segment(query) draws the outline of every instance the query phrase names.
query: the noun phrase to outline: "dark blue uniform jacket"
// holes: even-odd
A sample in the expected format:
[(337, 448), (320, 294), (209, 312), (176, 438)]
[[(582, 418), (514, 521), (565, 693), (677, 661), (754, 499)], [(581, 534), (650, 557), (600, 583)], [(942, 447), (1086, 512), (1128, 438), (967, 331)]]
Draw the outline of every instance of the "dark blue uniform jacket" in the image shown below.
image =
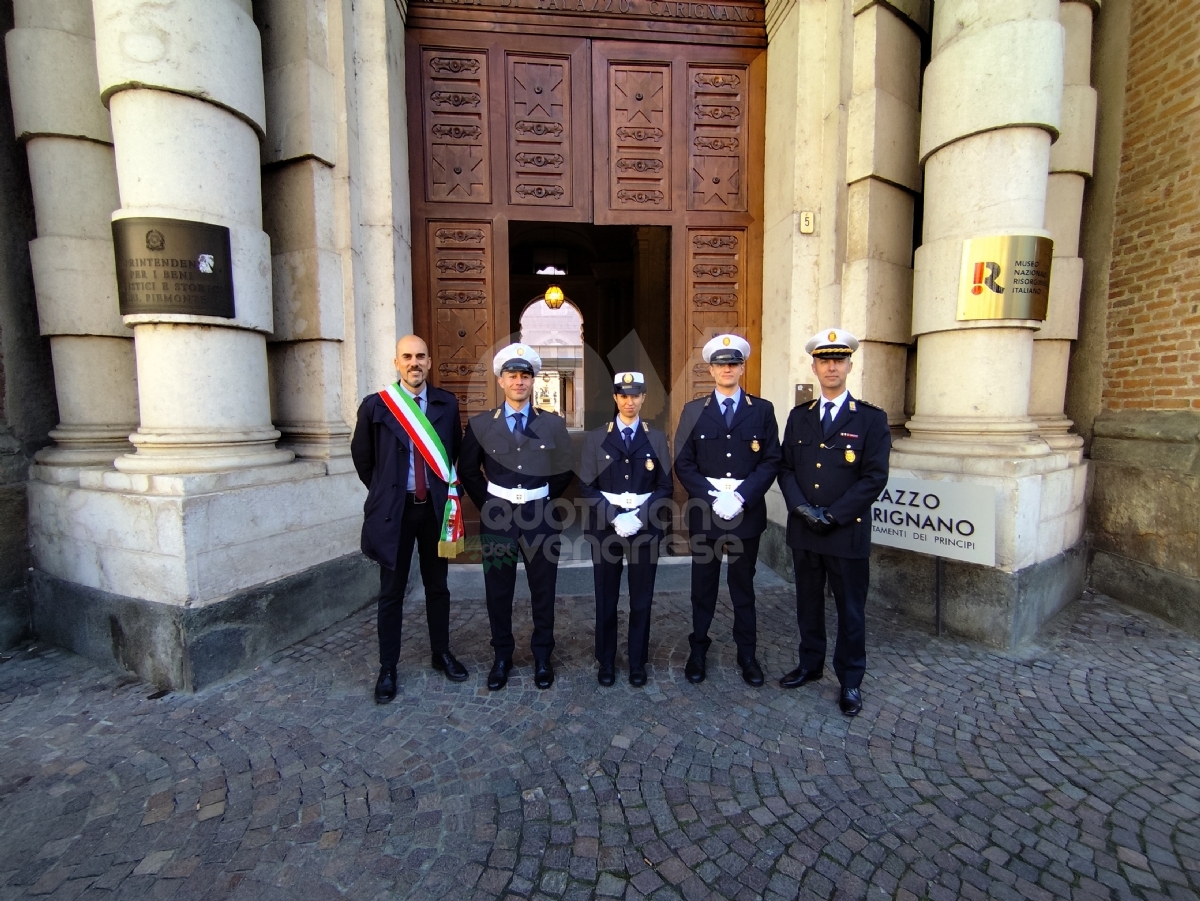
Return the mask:
[[(471, 417), (464, 436), (459, 465), (459, 476), (469, 495), (480, 510), (485, 523), (491, 521), (485, 506), (498, 505), (511, 511), (512, 505), (507, 501), (492, 497), (487, 492), (488, 481), (505, 488), (536, 488), (549, 485), (549, 499), (535, 502), (544, 508), (547, 502), (561, 496), (573, 478), (573, 446), (563, 417), (530, 406), (530, 418), (523, 428), (526, 440), (519, 446), (509, 428), (503, 406)], [(554, 527), (556, 521), (535, 511), (530, 518), (542, 525)]]
[(666, 435), (642, 421), (633, 436), (630, 449), (626, 450), (623, 439), (611, 421), (607, 426), (591, 431), (585, 435), (579, 471), (581, 497), (585, 500), (584, 527), (588, 533), (600, 535), (610, 528), (613, 518), (627, 511), (604, 500), (603, 492), (614, 494), (630, 493), (651, 495), (636, 512), (644, 527), (638, 534), (662, 535), (664, 522), (670, 522), (670, 512), (663, 509), (661, 502), (671, 497), (673, 489)]
[[(395, 569), (402, 519), (406, 496), (411, 444), (406, 432), (377, 394), (365, 397), (360, 405), (351, 445), (352, 458), (359, 477), (369, 490), (364, 509), (361, 549), (366, 556), (388, 569)], [(426, 414), (453, 462), (459, 454), (462, 436), (457, 397), (448, 391), (429, 385), (427, 389), (428, 407)], [(443, 515), (449, 486), (431, 470), (427, 470), (428, 501), (439, 518)]]
[[(711, 393), (686, 404), (682, 412), (675, 442), (675, 476), (689, 495), (688, 528), (691, 533), (713, 535), (728, 534), (741, 538), (755, 538), (765, 530), (767, 519), (765, 494), (778, 475), (780, 460), (778, 429), (772, 403), (744, 391), (731, 426), (727, 428), (724, 418)], [(744, 510), (731, 521), (718, 519), (712, 514), (711, 503), (714, 499), (708, 492), (714, 489), (707, 477), (744, 480), (737, 490), (744, 500)]]
[(887, 484), (891, 439), (886, 413), (882, 409), (848, 396), (834, 422), (834, 433), (827, 442), (823, 437), (818, 400), (795, 407), (789, 415), (783, 438), (783, 461), (779, 476), (779, 484), (790, 512), (804, 503), (826, 508), (840, 526), (825, 536), (818, 535), (806, 527), (798, 515), (789, 512), (786, 543), (791, 547), (843, 558), (865, 558), (870, 556), (871, 528), (870, 508)]

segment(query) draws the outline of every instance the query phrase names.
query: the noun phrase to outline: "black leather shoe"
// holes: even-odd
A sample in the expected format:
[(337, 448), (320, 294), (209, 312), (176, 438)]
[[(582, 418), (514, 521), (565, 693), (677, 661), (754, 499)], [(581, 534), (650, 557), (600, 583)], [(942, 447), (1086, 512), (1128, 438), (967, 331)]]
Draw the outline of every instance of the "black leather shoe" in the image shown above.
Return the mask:
[(615, 682), (615, 668), (613, 664), (602, 664), (599, 668), (597, 676), (598, 682), (601, 686), (607, 687), (612, 686)]
[(861, 692), (859, 688), (842, 688), (840, 695), (839, 704), (842, 713), (849, 717), (855, 716), (861, 712), (862, 706)]
[(433, 656), (432, 663), (433, 668), (444, 672), (449, 681), (462, 682), (470, 678), (467, 670), (454, 656), (450, 651)]
[(739, 655), (738, 660), (739, 666), (741, 667), (743, 680), (748, 684), (755, 687), (761, 687), (764, 683), (764, 674), (761, 667), (753, 655), (746, 657)]
[(646, 685), (647, 681), (647, 675), (645, 667), (631, 667), (629, 674), (629, 685), (636, 687), (642, 687)]
[(796, 688), (808, 683), (819, 680), (823, 677), (823, 670), (819, 669), (814, 670), (810, 670), (799, 667), (780, 678), (779, 683), (782, 688), (789, 689)]
[(397, 691), (397, 682), (396, 667), (381, 667), (379, 675), (375, 686), (374, 695), (377, 704), (388, 704), (395, 698)]
[(706, 667), (705, 654), (693, 651), (689, 657), (684, 670), (685, 676), (690, 683), (699, 684), (705, 680), (706, 674)]
[(549, 660), (535, 660), (535, 669), (534, 678), (535, 684), (538, 689), (548, 689), (553, 685), (554, 677), (552, 666)]
[(497, 691), (502, 689), (506, 686), (509, 674), (513, 667), (511, 659), (501, 659), (497, 658), (494, 663), (489, 673), (487, 684), (488, 689), (492, 691)]

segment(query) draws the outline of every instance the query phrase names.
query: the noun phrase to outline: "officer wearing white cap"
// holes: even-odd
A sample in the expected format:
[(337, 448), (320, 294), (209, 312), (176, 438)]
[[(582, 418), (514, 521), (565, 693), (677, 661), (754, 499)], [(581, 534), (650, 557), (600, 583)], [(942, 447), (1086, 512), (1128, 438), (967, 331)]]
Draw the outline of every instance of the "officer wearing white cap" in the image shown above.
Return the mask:
[(715, 383), (713, 392), (684, 405), (676, 435), (675, 475), (689, 494), (688, 525), (692, 555), (691, 592), (694, 625), (689, 639), (691, 650), (684, 674), (691, 683), (701, 683), (706, 675), (706, 652), (711, 643), (707, 633), (716, 609), (722, 553), (729, 555), (728, 584), (734, 615), (733, 635), (743, 678), (749, 685), (762, 686), (764, 677), (756, 658), (756, 621), (754, 580), (760, 537), (767, 523), (765, 494), (778, 475), (780, 452), (774, 408), (768, 401), (744, 392), (739, 385), (751, 350), (748, 341), (734, 334), (721, 334), (708, 341), (701, 352)]
[(537, 688), (549, 688), (555, 680), (550, 658), (554, 645), (554, 607), (559, 553), (561, 522), (550, 502), (560, 497), (572, 480), (572, 446), (563, 417), (536, 408), (530, 401), (535, 376), (541, 369), (541, 358), (531, 346), (517, 342), (504, 347), (494, 356), (493, 369), (505, 400), (498, 408), (470, 417), (463, 440), (458, 469), (460, 479), (480, 511), (485, 589), (495, 660), (488, 677), (489, 690), (503, 689), (513, 666), (512, 606), (518, 555), (524, 560), (531, 596), (533, 627), (531, 642)]
[(846, 383), (859, 342), (850, 332), (832, 327), (813, 336), (804, 348), (813, 358), (812, 369), (821, 386), (821, 397), (792, 409), (785, 428), (779, 484), (790, 512), (786, 540), (792, 549), (796, 576), (797, 618), (800, 635), (799, 666), (779, 680), (783, 688), (794, 688), (822, 678), (826, 646), (824, 590), (827, 580), (832, 589), (838, 614), (838, 631), (832, 664), (840, 684), (839, 707), (849, 717), (861, 712), (861, 684), (865, 671), (865, 606), (868, 587), (871, 538), (870, 510), (887, 483), (891, 440), (885, 411), (848, 394)]
[(617, 638), (617, 610), (623, 562), (628, 560), (630, 604), (628, 644), (629, 683), (636, 687), (645, 685), (652, 598), (665, 515), (662, 502), (671, 497), (673, 489), (666, 435), (639, 418), (646, 394), (645, 378), (641, 372), (617, 372), (614, 378), (613, 395), (618, 410), (615, 419), (585, 436), (579, 472), (581, 496), (585, 503), (585, 530), (592, 547), (596, 604), (595, 656), (599, 664), (598, 681), (603, 686), (614, 685)]

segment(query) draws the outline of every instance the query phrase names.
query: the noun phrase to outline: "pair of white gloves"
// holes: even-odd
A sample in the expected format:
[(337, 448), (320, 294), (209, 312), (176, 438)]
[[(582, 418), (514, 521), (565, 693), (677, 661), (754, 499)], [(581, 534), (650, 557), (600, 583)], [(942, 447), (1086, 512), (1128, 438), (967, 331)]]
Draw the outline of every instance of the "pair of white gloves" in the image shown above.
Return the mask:
[(735, 492), (710, 490), (709, 495), (713, 497), (712, 508), (714, 515), (723, 520), (732, 520), (742, 512), (744, 504)]
[(613, 524), (614, 529), (619, 536), (628, 538), (634, 535), (641, 529), (643, 524), (638, 517), (636, 511), (629, 511), (614, 517)]

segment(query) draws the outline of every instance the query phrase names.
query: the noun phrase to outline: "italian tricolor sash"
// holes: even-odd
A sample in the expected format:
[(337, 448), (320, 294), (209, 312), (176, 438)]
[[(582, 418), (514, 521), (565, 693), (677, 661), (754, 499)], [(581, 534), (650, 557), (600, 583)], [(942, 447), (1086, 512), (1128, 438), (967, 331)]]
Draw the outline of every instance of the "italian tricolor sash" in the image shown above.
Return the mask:
[(404, 429), (432, 472), (448, 484), (448, 493), (438, 550), (439, 556), (450, 558), (462, 552), (465, 547), (465, 536), (460, 497), (460, 485), (455, 467), (436, 432), (425, 414), (417, 405), (413, 397), (396, 382), (379, 393), (382, 400)]

